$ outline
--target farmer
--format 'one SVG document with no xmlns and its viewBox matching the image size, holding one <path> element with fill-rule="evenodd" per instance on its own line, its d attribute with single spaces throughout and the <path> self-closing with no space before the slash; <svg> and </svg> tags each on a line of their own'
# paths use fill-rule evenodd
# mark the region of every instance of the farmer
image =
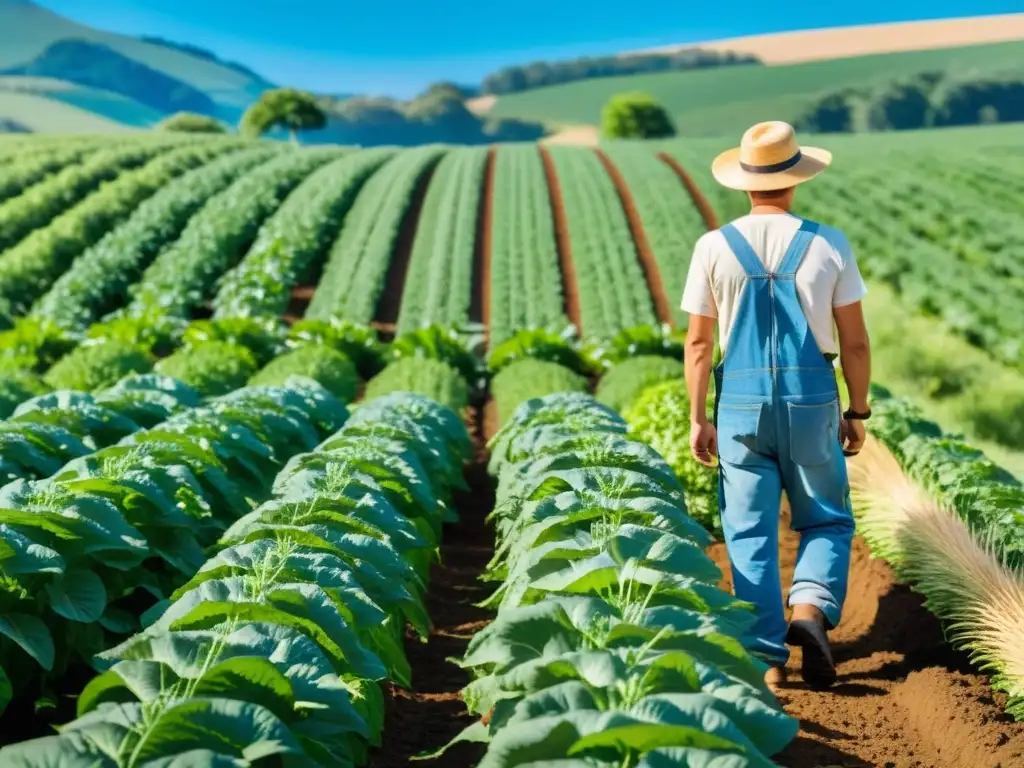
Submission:
<svg viewBox="0 0 1024 768">
<path fill-rule="evenodd" d="M 830 151 L 798 145 L 793 127 L 780 121 L 757 124 L 745 133 L 740 147 L 725 152 L 713 161 L 712 174 L 723 186 L 748 193 L 751 213 L 704 235 L 696 244 L 681 305 L 690 315 L 685 354 L 686 381 L 691 403 L 691 450 L 697 460 L 710 468 L 718 457 L 721 518 L 737 597 L 756 606 L 748 647 L 770 666 L 764 680 L 774 692 L 786 681 L 787 644 L 803 647 L 802 677 L 813 688 L 826 688 L 835 681 L 835 667 L 826 631 L 837 626 L 846 593 L 853 526 L 845 457 L 857 454 L 864 442 L 870 367 L 869 343 L 860 302 L 867 291 L 847 239 L 839 230 L 791 214 L 795 188 L 824 171 L 832 160 Z M 784 617 L 778 551 L 778 527 L 783 490 L 789 501 L 792 529 L 801 535 L 790 600 L 792 615 L 788 628 Z M 706 417 L 716 322 L 723 359 L 715 371 L 715 422 Z M 833 363 L 839 355 L 851 406 L 842 416 Z"/>
</svg>

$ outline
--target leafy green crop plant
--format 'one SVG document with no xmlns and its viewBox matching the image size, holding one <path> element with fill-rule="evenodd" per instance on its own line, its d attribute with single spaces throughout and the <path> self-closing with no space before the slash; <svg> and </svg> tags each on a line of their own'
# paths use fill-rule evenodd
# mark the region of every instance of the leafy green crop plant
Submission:
<svg viewBox="0 0 1024 768">
<path fill-rule="evenodd" d="M 408 686 L 411 673 L 402 644 L 407 621 L 425 638 L 429 625 L 423 599 L 427 569 L 436 556 L 442 520 L 450 516 L 450 492 L 471 450 L 468 435 L 457 414 L 423 397 L 396 392 L 363 405 L 327 440 L 292 458 L 275 476 L 271 498 L 235 521 L 221 536 L 215 551 L 193 578 L 147 615 L 144 629 L 95 659 L 102 673 L 86 686 L 78 700 L 78 717 L 56 735 L 0 749 L 0 764 L 17 767 L 83 763 L 109 767 L 270 764 L 344 767 L 365 764 L 370 747 L 381 743 L 385 703 L 380 682 L 390 679 Z"/>
<path fill-rule="evenodd" d="M 751 657 L 742 645 L 752 619 L 751 608 L 717 588 L 721 573 L 703 551 L 711 536 L 686 513 L 683 490 L 669 465 L 648 446 L 628 439 L 626 424 L 615 412 L 583 393 L 565 393 L 524 402 L 492 442 L 491 472 L 499 481 L 494 515 L 498 545 L 486 577 L 501 584 L 487 603 L 497 607 L 496 619 L 472 639 L 460 664 L 475 678 L 462 692 L 469 710 L 482 717 L 454 740 L 486 743 L 481 768 L 548 765 L 612 768 L 667 768 L 671 766 L 772 766 L 771 758 L 795 737 L 799 724 L 783 712 L 763 681 L 765 665 Z"/>
<path fill-rule="evenodd" d="M 4 469 L 20 478 L 0 488 L 0 665 L 11 679 L 14 695 L 42 695 L 70 667 L 108 646 L 106 632 L 121 636 L 138 628 L 138 605 L 163 600 L 204 563 L 204 549 L 271 492 L 271 479 L 292 455 L 311 449 L 345 422 L 345 407 L 311 380 L 293 379 L 283 388 L 249 387 L 193 408 L 199 397 L 181 383 L 161 377 L 145 376 L 125 380 L 93 398 L 77 393 L 54 393 L 25 404 L 20 414 L 0 427 L 0 438 L 14 446 Z M 155 421 L 161 411 L 170 416 L 144 430 L 138 425 Z"/>
</svg>

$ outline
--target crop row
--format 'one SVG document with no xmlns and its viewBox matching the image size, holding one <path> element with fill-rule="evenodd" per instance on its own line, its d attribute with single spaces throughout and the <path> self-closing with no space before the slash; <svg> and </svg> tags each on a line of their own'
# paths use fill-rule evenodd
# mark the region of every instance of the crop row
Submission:
<svg viewBox="0 0 1024 768">
<path fill-rule="evenodd" d="M 655 322 L 652 300 L 637 255 L 635 244 L 618 195 L 610 177 L 595 154 L 564 147 L 554 147 L 549 150 L 558 177 L 569 234 L 576 288 L 579 298 L 582 329 L 586 335 L 607 339 L 621 329 Z"/>
<path fill-rule="evenodd" d="M 125 172 L 80 202 L 47 221 L 45 226 L 32 232 L 14 247 L 0 254 L 0 297 L 9 304 L 15 314 L 21 314 L 49 289 L 75 258 L 128 216 L 144 201 L 173 179 L 223 153 L 239 151 L 240 143 L 191 143 L 162 154 L 139 168 Z"/>
<path fill-rule="evenodd" d="M 626 437 L 627 426 L 619 416 L 584 394 L 557 394 L 523 403 L 492 443 L 491 471 L 498 481 L 496 517 L 498 546 L 486 577 L 501 584 L 488 603 L 498 608 L 495 620 L 473 637 L 460 664 L 475 678 L 462 692 L 469 710 L 482 717 L 455 740 L 487 743 L 481 768 L 566 764 L 647 766 L 651 768 L 724 762 L 769 768 L 769 758 L 795 738 L 799 724 L 783 712 L 763 682 L 764 665 L 750 657 L 740 643 L 753 617 L 747 607 L 716 587 L 722 574 L 703 551 L 711 537 L 687 515 L 682 490 L 670 468 L 653 450 Z"/>
<path fill-rule="evenodd" d="M 361 407 L 340 430 L 312 451 L 295 457 L 275 478 L 272 498 L 237 521 L 222 535 L 215 554 L 155 612 L 150 626 L 97 658 L 104 672 L 86 687 L 77 701 L 79 717 L 53 736 L 0 749 L 3 765 L 30 766 L 87 760 L 108 766 L 224 764 L 258 756 L 309 765 L 348 766 L 364 763 L 370 746 L 379 744 L 385 707 L 379 682 L 389 678 L 407 686 L 410 670 L 401 644 L 407 620 L 422 635 L 429 628 L 422 597 L 428 567 L 434 557 L 451 487 L 461 483 L 461 462 L 468 454 L 469 440 L 458 416 L 426 399 L 409 394 L 385 397 Z"/>
<path fill-rule="evenodd" d="M 203 563 L 203 549 L 251 508 L 249 500 L 267 497 L 269 479 L 289 456 L 311 448 L 344 420 L 344 407 L 311 380 L 296 389 L 249 388 L 180 412 L 151 428 L 129 433 L 115 444 L 74 458 L 46 479 L 16 480 L 0 490 L 6 575 L 0 626 L 0 666 L 8 673 L 15 694 L 32 692 L 40 668 L 58 675 L 74 662 L 89 662 L 90 655 L 106 647 L 105 631 L 124 635 L 138 625 L 129 606 L 139 603 L 133 594 L 141 590 L 160 601 Z M 33 424 L 49 420 L 90 429 L 105 429 L 94 422 L 114 412 L 87 397 L 60 394 L 45 398 L 23 415 L 44 411 L 36 420 L 17 419 L 5 425 L 6 431 L 30 436 Z M 118 390 L 140 390 L 138 401 L 158 402 L 174 397 L 176 407 L 199 397 L 171 379 L 143 378 Z M 66 450 L 51 438 L 51 451 Z"/>
<path fill-rule="evenodd" d="M 95 190 L 104 182 L 116 178 L 121 172 L 140 166 L 173 147 L 172 143 L 130 142 L 123 146 L 105 148 L 85 158 L 84 162 L 69 166 L 29 188 L 23 194 L 0 203 L 0 251 L 10 248 L 36 228 L 44 225 L 51 219 Z"/>
<path fill-rule="evenodd" d="M 100 144 L 95 141 L 80 140 L 82 141 L 62 143 L 54 147 L 37 147 L 26 149 L 12 147 L 4 154 L 3 173 L 0 179 L 0 201 L 5 201 L 19 195 L 48 176 L 74 164 L 79 163 L 91 153 L 99 149 Z"/>
<path fill-rule="evenodd" d="M 278 211 L 294 190 L 300 203 L 291 208 L 292 213 L 304 207 L 317 188 L 311 184 L 302 188 L 302 182 L 313 172 L 328 162 L 339 158 L 340 150 L 329 148 L 285 153 L 241 178 L 226 190 L 209 200 L 190 221 L 177 241 L 161 252 L 130 291 L 133 297 L 127 311 L 129 315 L 145 314 L 154 310 L 185 316 L 213 297 L 216 280 L 235 265 L 244 256 L 246 247 L 256 239 L 264 224 L 280 227 L 282 222 L 270 225 L 271 217 Z"/>
<path fill-rule="evenodd" d="M 445 153 L 440 147 L 429 146 L 405 151 L 390 162 L 370 179 L 356 199 L 332 248 L 307 314 L 310 319 L 328 320 L 332 315 L 352 322 L 369 323 L 374 318 L 401 229 L 418 190 Z"/>
<path fill-rule="evenodd" d="M 312 173 L 261 228 L 254 244 L 238 265 L 221 277 L 213 304 L 215 317 L 242 317 L 279 316 L 287 308 L 293 288 L 318 271 L 324 256 L 363 185 L 394 153 L 390 150 L 368 150 L 344 156 Z"/>
<path fill-rule="evenodd" d="M 484 174 L 489 152 L 481 148 L 461 148 L 449 152 L 440 162 L 430 182 L 418 223 L 402 294 L 397 326 L 400 333 L 436 324 L 448 326 L 464 325 L 469 320 L 477 230 L 477 221 Z"/>
<path fill-rule="evenodd" d="M 685 327 L 688 319 L 679 307 L 691 256 L 695 242 L 706 230 L 705 224 L 687 191 L 673 170 L 664 163 L 646 146 L 630 144 L 612 144 L 602 149 L 623 178 L 636 205 L 644 231 L 658 266 L 659 276 L 666 294 L 673 321 L 678 327 Z"/>
<path fill-rule="evenodd" d="M 126 221 L 108 232 L 96 245 L 79 255 L 32 308 L 30 315 L 68 327 L 83 328 L 109 312 L 124 306 L 129 286 L 136 282 L 143 271 L 165 246 L 177 239 L 194 214 L 211 198 L 221 192 L 240 177 L 278 154 L 271 148 L 258 147 L 227 155 L 189 172 L 168 183 L 136 209 Z"/>
<path fill-rule="evenodd" d="M 496 151 L 493 191 L 493 212 L 491 238 L 490 341 L 495 346 L 510 338 L 518 331 L 526 329 L 543 329 L 559 332 L 569 323 L 564 311 L 563 291 L 550 197 L 542 160 L 535 146 L 501 146 Z"/>
<path fill-rule="evenodd" d="M 797 196 L 796 211 L 835 226 L 846 232 L 865 276 L 889 283 L 907 304 L 935 318 L 1000 361 L 1014 366 L 1024 365 L 1024 346 L 1019 342 L 1024 330 L 1017 308 L 1023 294 L 1019 253 L 1024 246 L 1022 233 L 1005 224 L 1015 208 L 1013 195 L 1005 196 L 1007 183 L 1013 184 L 1014 175 L 973 150 L 951 162 L 955 168 L 936 168 L 932 154 L 915 151 L 892 157 L 884 179 L 877 177 L 877 165 L 852 152 L 844 164 L 823 175 Z M 748 213 L 746 198 L 717 184 L 710 175 L 710 157 L 692 148 L 671 142 L 666 149 L 688 169 L 722 221 Z M 873 209 L 875 216 L 861 215 L 865 205 Z M 950 183 L 950 176 L 966 183 Z"/>
</svg>

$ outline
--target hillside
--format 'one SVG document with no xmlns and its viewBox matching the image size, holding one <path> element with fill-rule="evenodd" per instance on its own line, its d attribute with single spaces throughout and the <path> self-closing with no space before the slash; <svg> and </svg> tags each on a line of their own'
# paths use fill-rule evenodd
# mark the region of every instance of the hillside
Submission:
<svg viewBox="0 0 1024 768">
<path fill-rule="evenodd" d="M 752 55 L 769 65 L 793 64 L 808 61 L 855 57 L 888 53 L 944 49 L 1024 40 L 1024 13 L 1008 14 L 804 30 L 732 38 L 696 43 L 702 49 Z M 694 43 L 637 52 L 669 52 L 690 48 Z"/>
<path fill-rule="evenodd" d="M 1024 57 L 1024 41 L 946 49 L 892 53 L 765 67 L 737 67 L 688 72 L 605 78 L 551 87 L 497 98 L 486 111 L 487 116 L 535 120 L 551 125 L 597 125 L 603 105 L 615 93 L 638 90 L 649 93 L 670 111 L 680 132 L 694 136 L 735 135 L 754 122 L 768 118 L 794 121 L 821 94 L 838 88 L 884 82 L 897 77 L 929 71 L 968 72 L 974 74 L 996 73 L 1018 68 Z"/>
<path fill-rule="evenodd" d="M 68 39 L 83 40 L 104 45 L 123 56 L 189 85 L 205 93 L 216 102 L 234 110 L 243 109 L 271 84 L 253 73 L 165 44 L 145 41 L 126 36 L 94 29 L 74 22 L 37 5 L 29 0 L 0 0 L 0 70 L 24 65 L 42 53 L 55 42 Z"/>
</svg>

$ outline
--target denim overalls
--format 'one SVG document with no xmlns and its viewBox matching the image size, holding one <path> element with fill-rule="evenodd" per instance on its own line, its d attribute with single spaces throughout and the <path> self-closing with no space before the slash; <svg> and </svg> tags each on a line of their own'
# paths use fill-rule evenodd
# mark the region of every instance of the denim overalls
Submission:
<svg viewBox="0 0 1024 768">
<path fill-rule="evenodd" d="M 784 664 L 788 658 L 778 553 L 778 526 L 782 491 L 786 493 L 791 509 L 791 528 L 800 533 L 800 545 L 789 604 L 812 604 L 822 611 L 830 628 L 838 624 L 845 596 L 854 526 L 845 461 L 838 435 L 840 407 L 834 370 L 816 343 L 798 299 L 794 276 L 818 228 L 816 223 L 804 220 L 775 273 L 769 273 L 742 234 L 731 223 L 719 230 L 748 276 L 721 365 L 716 368 L 716 419 L 720 465 L 719 494 L 722 521 L 737 597 L 755 604 L 757 617 L 747 644 L 750 651 L 770 664 Z"/>
</svg>

